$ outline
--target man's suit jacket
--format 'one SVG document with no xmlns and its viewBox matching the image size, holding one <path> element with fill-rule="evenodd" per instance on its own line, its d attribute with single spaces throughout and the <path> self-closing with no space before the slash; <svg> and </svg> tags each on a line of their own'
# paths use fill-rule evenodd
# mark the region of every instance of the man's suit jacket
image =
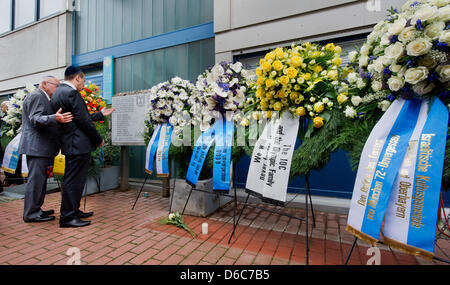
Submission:
<svg viewBox="0 0 450 285">
<path fill-rule="evenodd" d="M 56 120 L 56 116 L 53 110 L 46 94 L 41 89 L 38 89 L 27 95 L 23 103 L 22 120 L 22 134 L 19 146 L 19 153 L 31 156 L 44 157 L 53 157 L 58 154 L 60 147 L 58 136 L 59 130 L 59 124 Z"/>
<path fill-rule="evenodd" d="M 73 121 L 67 124 L 62 125 L 61 130 L 61 137 L 62 146 L 61 150 L 63 155 L 77 155 L 90 153 L 96 149 L 101 143 L 103 139 L 95 128 L 93 121 L 99 121 L 104 120 L 104 115 L 100 112 L 89 114 L 87 107 L 79 92 L 67 84 L 61 83 L 59 87 L 54 91 L 51 102 L 54 113 L 62 107 L 62 113 L 71 112 L 73 116 Z"/>
</svg>

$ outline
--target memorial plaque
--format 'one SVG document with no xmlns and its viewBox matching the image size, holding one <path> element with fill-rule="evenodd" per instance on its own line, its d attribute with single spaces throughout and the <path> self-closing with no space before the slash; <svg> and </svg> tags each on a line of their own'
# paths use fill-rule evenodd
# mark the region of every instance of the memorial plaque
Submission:
<svg viewBox="0 0 450 285">
<path fill-rule="evenodd" d="M 126 95 L 114 96 L 112 99 L 112 105 L 116 110 L 112 115 L 112 144 L 115 145 L 125 146 L 132 145 L 145 145 L 144 137 L 145 127 L 144 121 L 149 107 L 150 92 L 141 92 L 143 93 Z"/>
</svg>

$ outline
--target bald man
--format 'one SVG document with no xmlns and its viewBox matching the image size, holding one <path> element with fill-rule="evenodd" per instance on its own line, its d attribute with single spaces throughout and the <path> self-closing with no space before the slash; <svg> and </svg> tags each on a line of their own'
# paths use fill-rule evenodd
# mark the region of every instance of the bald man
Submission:
<svg viewBox="0 0 450 285">
<path fill-rule="evenodd" d="M 50 103 L 51 98 L 55 90 L 59 85 L 59 80 L 52 76 L 46 76 L 42 80 L 38 89 L 27 95 L 23 103 L 22 120 L 22 134 L 19 147 L 19 153 L 27 155 L 27 164 L 29 172 L 24 201 L 23 221 L 27 223 L 32 222 L 46 222 L 56 219 L 52 215 L 55 210 L 43 211 L 41 208 L 43 204 L 47 187 L 47 167 L 51 165 L 54 158 L 59 153 L 60 145 L 58 137 L 59 132 L 58 129 L 61 124 L 65 124 L 71 122 L 73 118 L 71 113 L 62 113 L 61 109 L 54 113 Z"/>
</svg>

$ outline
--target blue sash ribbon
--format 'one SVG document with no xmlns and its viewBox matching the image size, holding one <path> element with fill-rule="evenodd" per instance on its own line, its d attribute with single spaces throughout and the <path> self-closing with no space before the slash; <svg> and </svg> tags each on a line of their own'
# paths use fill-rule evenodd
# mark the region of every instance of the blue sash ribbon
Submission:
<svg viewBox="0 0 450 285">
<path fill-rule="evenodd" d="M 414 179 L 414 189 L 411 201 L 411 207 L 410 224 L 408 234 L 408 245 L 433 253 L 435 246 L 435 238 L 437 217 L 438 211 L 444 161 L 447 136 L 447 124 L 449 117 L 448 109 L 439 99 L 435 99 L 431 106 L 428 117 L 420 137 Z"/>
<path fill-rule="evenodd" d="M 145 170 L 148 174 L 152 174 L 153 170 L 154 158 L 158 147 L 161 128 L 159 124 L 156 129 L 155 129 L 151 139 L 147 147 L 146 159 L 146 163 Z"/>
<path fill-rule="evenodd" d="M 366 207 L 361 231 L 378 241 L 381 227 L 391 192 L 393 184 L 396 178 L 409 144 L 409 141 L 416 124 L 421 104 L 420 100 L 414 99 L 406 101 L 401 110 L 384 144 L 379 158 L 376 165 L 374 177 L 372 181 L 368 197 L 367 207 Z"/>
<path fill-rule="evenodd" d="M 202 133 L 196 142 L 193 151 L 191 159 L 189 165 L 186 178 L 187 183 L 194 187 L 196 187 L 198 180 L 200 174 L 205 160 L 208 152 L 215 139 L 215 129 L 216 123 L 206 131 Z"/>
<path fill-rule="evenodd" d="M 166 132 L 165 133 L 164 136 L 163 147 L 161 151 L 161 156 L 162 154 L 161 161 L 162 165 L 161 166 L 161 171 L 158 171 L 157 177 L 168 177 L 169 175 L 169 149 L 170 147 L 173 130 L 173 126 L 168 123 L 166 123 L 164 127 L 163 125 L 162 131 Z"/>
<path fill-rule="evenodd" d="M 215 138 L 216 143 L 214 152 L 213 167 L 213 189 L 223 191 L 229 191 L 230 187 L 230 180 L 231 158 L 231 150 L 233 142 L 234 130 L 234 124 L 226 120 L 221 120 L 216 123 L 216 140 Z"/>
<path fill-rule="evenodd" d="M 18 152 L 21 137 L 21 133 L 19 133 L 7 146 L 5 150 L 3 159 L 2 164 L 2 169 L 6 172 L 8 173 L 15 174 L 20 156 L 19 151 Z"/>
</svg>

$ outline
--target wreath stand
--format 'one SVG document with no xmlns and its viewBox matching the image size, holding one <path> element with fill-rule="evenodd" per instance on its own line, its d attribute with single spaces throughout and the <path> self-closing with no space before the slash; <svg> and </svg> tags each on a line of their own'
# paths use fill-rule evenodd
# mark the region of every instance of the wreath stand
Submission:
<svg viewBox="0 0 450 285">
<path fill-rule="evenodd" d="M 306 227 L 306 265 L 309 265 L 309 206 L 311 207 L 313 223 L 313 229 L 315 226 L 315 218 L 312 201 L 310 188 L 309 183 L 309 172 L 305 176 L 305 218 L 301 218 L 286 214 L 282 212 L 282 209 L 276 211 L 264 208 L 254 205 L 248 204 L 248 200 L 251 195 L 260 198 L 250 191 L 246 191 L 248 195 L 240 212 L 237 222 L 234 224 L 233 231 L 228 242 L 230 241 L 234 234 L 237 226 L 244 210 L 246 206 L 259 209 L 268 212 L 282 216 L 284 216 L 298 220 L 305 221 Z M 284 208 L 295 199 L 299 195 L 297 194 L 288 202 L 284 205 L 280 206 Z M 309 197 L 309 203 L 307 202 Z"/>
</svg>

